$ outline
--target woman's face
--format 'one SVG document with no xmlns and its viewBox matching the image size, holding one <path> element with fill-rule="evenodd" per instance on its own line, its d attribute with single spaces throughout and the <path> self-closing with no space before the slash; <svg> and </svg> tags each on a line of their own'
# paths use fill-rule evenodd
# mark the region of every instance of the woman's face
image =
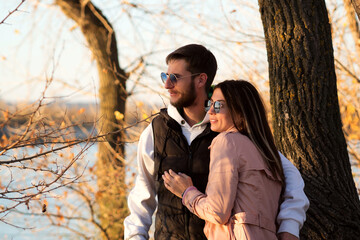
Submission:
<svg viewBox="0 0 360 240">
<path fill-rule="evenodd" d="M 215 131 L 216 132 L 221 132 L 226 131 L 233 127 L 234 125 L 229 112 L 228 108 L 221 90 L 219 88 L 215 89 L 211 99 L 212 106 L 211 106 L 209 112 L 208 110 L 211 126 L 211 130 Z M 218 113 L 215 112 L 214 103 L 216 101 L 220 102 L 220 109 L 218 109 Z"/>
</svg>

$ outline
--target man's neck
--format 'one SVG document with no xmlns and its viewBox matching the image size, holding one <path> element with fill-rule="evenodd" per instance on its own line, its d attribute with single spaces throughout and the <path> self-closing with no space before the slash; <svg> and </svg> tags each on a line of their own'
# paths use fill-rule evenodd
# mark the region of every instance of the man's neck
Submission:
<svg viewBox="0 0 360 240">
<path fill-rule="evenodd" d="M 191 126 L 195 125 L 195 124 L 200 122 L 204 119 L 205 115 L 204 104 L 195 104 L 191 106 L 183 109 L 183 116 L 186 122 Z"/>
</svg>

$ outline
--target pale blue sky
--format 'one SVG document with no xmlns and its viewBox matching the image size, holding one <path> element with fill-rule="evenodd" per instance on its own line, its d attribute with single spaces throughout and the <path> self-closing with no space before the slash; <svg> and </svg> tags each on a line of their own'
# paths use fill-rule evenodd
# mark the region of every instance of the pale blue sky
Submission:
<svg viewBox="0 0 360 240">
<path fill-rule="evenodd" d="M 169 52 L 184 44 L 191 43 L 200 43 L 205 45 L 213 51 L 218 60 L 219 68 L 216 80 L 239 77 L 246 78 L 250 74 L 254 75 L 254 60 L 259 64 L 255 78 L 261 78 L 263 82 L 267 79 L 266 66 L 266 56 L 262 34 L 262 27 L 257 5 L 257 1 L 243 1 L 245 5 L 238 6 L 239 2 L 214 0 L 210 1 L 170 1 L 169 8 L 165 7 L 168 1 L 152 1 L 145 4 L 146 11 L 152 11 L 151 15 L 143 11 L 124 5 L 120 6 L 119 1 L 94 1 L 102 10 L 113 26 L 117 35 L 121 67 L 126 67 L 130 65 L 141 55 L 152 53 L 145 58 L 149 65 L 141 78 L 141 83 L 164 94 L 159 77 L 159 73 L 167 68 L 164 59 Z M 55 68 L 53 83 L 47 92 L 47 96 L 65 96 L 72 94 L 66 101 L 94 101 L 98 86 L 97 69 L 81 33 L 78 28 L 70 32 L 75 23 L 66 18 L 57 6 L 51 5 L 52 1 L 48 0 L 42 1 L 34 8 L 35 1 L 28 0 L 20 7 L 26 12 L 18 12 L 9 17 L 7 21 L 8 25 L 0 25 L 0 99 L 13 102 L 31 100 L 36 100 L 41 94 L 46 77 L 50 77 Z M 4 16 L 20 2 L 15 0 L 8 1 L 0 0 L 0 18 Z M 142 87 L 136 87 L 137 95 L 149 94 L 161 101 L 157 93 Z M 137 76 L 133 76 L 128 82 L 129 91 Z M 255 43 L 244 43 L 240 44 L 235 42 L 250 42 L 255 40 Z M 138 4 L 144 1 L 133 1 Z"/>
</svg>

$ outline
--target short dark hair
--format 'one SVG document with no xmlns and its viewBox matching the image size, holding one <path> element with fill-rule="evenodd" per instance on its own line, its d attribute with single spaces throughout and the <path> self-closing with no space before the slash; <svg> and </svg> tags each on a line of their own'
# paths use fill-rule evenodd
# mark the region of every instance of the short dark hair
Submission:
<svg viewBox="0 0 360 240">
<path fill-rule="evenodd" d="M 220 89 L 224 97 L 229 110 L 230 115 L 235 126 L 238 131 L 250 138 L 262 155 L 266 164 L 274 175 L 274 176 L 278 175 L 281 179 L 284 185 L 284 174 L 279 154 L 267 119 L 265 107 L 262 99 L 258 91 L 250 82 L 243 80 L 227 80 L 216 85 L 214 89 Z"/>
<path fill-rule="evenodd" d="M 208 49 L 201 45 L 195 44 L 190 44 L 181 47 L 170 53 L 166 58 L 166 65 L 172 60 L 177 60 L 184 59 L 188 63 L 188 67 L 187 71 L 191 72 L 192 74 L 197 73 L 207 73 L 206 91 L 208 92 L 213 82 L 217 69 L 217 62 L 215 56 Z"/>
</svg>

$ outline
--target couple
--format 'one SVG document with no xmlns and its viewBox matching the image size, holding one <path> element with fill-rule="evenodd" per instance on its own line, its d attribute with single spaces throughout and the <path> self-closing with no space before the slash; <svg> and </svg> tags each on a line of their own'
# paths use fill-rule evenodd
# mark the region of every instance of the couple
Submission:
<svg viewBox="0 0 360 240">
<path fill-rule="evenodd" d="M 239 238 L 241 234 L 250 234 L 251 239 L 276 239 L 276 234 L 279 239 L 298 239 L 299 231 L 303 224 L 309 203 L 303 191 L 304 183 L 297 169 L 283 156 L 276 151 L 266 119 L 262 103 L 255 88 L 245 81 L 226 81 L 217 85 L 212 96 L 208 95 L 217 69 L 215 56 L 203 46 L 192 44 L 182 47 L 169 54 L 166 59 L 168 70 L 166 74 L 162 72 L 161 77 L 170 94 L 170 106 L 166 109 L 162 109 L 160 113 L 144 131 L 140 137 L 138 149 L 138 174 L 134 189 L 129 193 L 128 204 L 131 213 L 125 220 L 125 239 L 149 239 L 148 231 L 152 221 L 152 215 L 157 206 L 155 225 L 155 239 L 215 239 L 219 236 L 225 239 Z M 204 102 L 207 102 L 208 115 L 204 110 Z M 204 230 L 204 222 L 201 218 L 207 222 Z"/>
</svg>

